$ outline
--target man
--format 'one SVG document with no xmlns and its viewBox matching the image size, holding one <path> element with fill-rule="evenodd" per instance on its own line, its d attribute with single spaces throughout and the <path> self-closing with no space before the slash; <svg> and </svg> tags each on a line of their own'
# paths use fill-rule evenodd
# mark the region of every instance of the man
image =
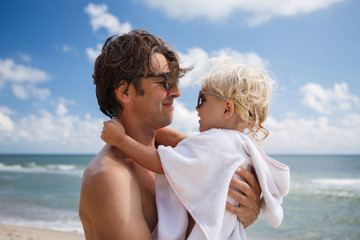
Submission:
<svg viewBox="0 0 360 240">
<path fill-rule="evenodd" d="M 177 85 L 178 79 L 191 69 L 180 68 L 177 54 L 171 47 L 162 40 L 143 30 L 137 30 L 118 37 L 111 37 L 106 41 L 101 54 L 95 62 L 94 82 L 96 86 L 96 92 L 101 111 L 109 117 L 120 119 L 128 135 L 145 145 L 154 147 L 154 142 L 157 131 L 171 123 L 174 109 L 173 100 L 181 95 Z M 116 148 L 106 144 L 101 151 L 89 164 L 84 173 L 80 198 L 79 213 L 84 229 L 86 239 L 152 239 L 152 235 L 157 223 L 157 215 L 155 197 L 154 173 L 150 172 L 134 162 Z M 239 207 L 227 206 L 227 210 L 237 215 L 245 227 L 252 223 L 258 217 L 260 206 L 260 189 L 254 175 L 242 169 L 239 173 L 247 182 L 233 179 L 231 184 L 242 191 L 242 194 L 229 187 L 229 195 L 240 203 Z M 189 232 L 194 224 L 190 216 Z"/>
</svg>

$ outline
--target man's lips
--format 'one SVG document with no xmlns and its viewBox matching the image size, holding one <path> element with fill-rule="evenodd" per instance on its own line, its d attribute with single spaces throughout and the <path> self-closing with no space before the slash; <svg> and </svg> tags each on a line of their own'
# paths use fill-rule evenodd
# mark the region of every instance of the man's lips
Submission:
<svg viewBox="0 0 360 240">
<path fill-rule="evenodd" d="M 174 108 L 173 103 L 174 102 L 166 102 L 162 104 L 166 107 L 173 108 Z"/>
</svg>

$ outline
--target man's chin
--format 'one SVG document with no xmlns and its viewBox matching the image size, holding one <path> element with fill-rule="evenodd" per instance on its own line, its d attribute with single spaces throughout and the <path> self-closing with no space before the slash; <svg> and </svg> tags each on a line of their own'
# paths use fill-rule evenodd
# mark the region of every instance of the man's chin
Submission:
<svg viewBox="0 0 360 240">
<path fill-rule="evenodd" d="M 162 127 L 160 128 L 165 127 L 169 125 L 173 122 L 173 117 L 172 117 L 168 119 L 167 119 L 162 122 Z"/>
</svg>

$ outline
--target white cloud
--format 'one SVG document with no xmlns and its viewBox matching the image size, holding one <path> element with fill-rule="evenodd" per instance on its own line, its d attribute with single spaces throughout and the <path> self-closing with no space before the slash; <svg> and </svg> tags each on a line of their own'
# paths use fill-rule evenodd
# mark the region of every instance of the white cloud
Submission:
<svg viewBox="0 0 360 240">
<path fill-rule="evenodd" d="M 62 97 L 61 96 L 58 100 L 58 101 L 50 103 L 54 106 L 55 106 L 57 116 L 63 116 L 67 114 L 69 112 L 66 106 L 66 105 L 73 104 L 74 104 L 74 101 L 66 99 Z"/>
<path fill-rule="evenodd" d="M 98 45 L 97 43 L 96 49 L 88 48 L 86 49 L 86 53 L 90 62 L 94 62 L 99 55 L 100 55 L 103 45 L 100 42 Z"/>
<path fill-rule="evenodd" d="M 347 83 L 343 83 L 335 84 L 333 89 L 324 89 L 321 85 L 314 83 L 309 83 L 301 88 L 301 92 L 304 94 L 304 98 L 302 99 L 302 103 L 307 106 L 311 108 L 317 112 L 323 114 L 331 114 L 337 111 L 344 111 L 351 110 L 353 105 L 360 106 L 360 98 L 356 96 L 350 94 Z"/>
<path fill-rule="evenodd" d="M 342 125 L 347 127 L 350 128 L 354 128 L 352 127 L 358 128 L 360 125 L 360 115 L 355 113 L 351 113 L 353 114 L 347 114 L 346 117 L 343 118 L 341 122 Z"/>
<path fill-rule="evenodd" d="M 57 45 L 55 46 L 56 50 L 57 50 L 70 55 L 72 56 L 76 56 L 77 57 L 78 55 L 77 48 L 71 45 L 65 43 L 61 45 Z"/>
<path fill-rule="evenodd" d="M 4 114 L 0 112 L 0 131 L 12 131 L 14 127 L 14 125 L 12 121 L 9 117 Z"/>
<path fill-rule="evenodd" d="M 21 98 L 19 99 L 24 99 L 28 98 L 28 96 L 27 92 L 23 86 L 18 84 L 13 84 L 12 87 L 12 91 L 16 97 Z"/>
<path fill-rule="evenodd" d="M 311 154 L 345 154 L 343 153 L 352 154 L 350 153 L 358 154 L 360 147 L 360 141 L 357 140 L 360 133 L 360 114 L 345 114 L 343 119 L 351 119 L 351 121 L 344 121 L 340 124 L 338 124 L 330 118 L 323 116 L 312 118 L 297 117 L 295 116 L 286 118 L 281 120 L 277 120 L 271 116 L 266 120 L 265 125 L 270 131 L 269 137 L 265 140 L 267 146 L 266 150 L 272 153 L 281 153 L 296 154 L 300 153 Z"/>
<path fill-rule="evenodd" d="M 19 52 L 18 54 L 22 61 L 26 62 L 30 62 L 31 60 L 31 56 L 25 53 Z"/>
<path fill-rule="evenodd" d="M 261 58 L 257 53 L 253 52 L 241 53 L 229 48 L 224 48 L 226 49 L 221 49 L 213 54 L 217 57 L 223 55 L 227 56 L 231 58 L 236 62 L 240 64 L 248 65 L 254 67 L 265 69 L 270 65 L 270 61 L 266 59 Z"/>
<path fill-rule="evenodd" d="M 12 111 L 8 108 L 4 106 L 0 106 L 0 132 L 2 131 L 7 132 L 11 131 L 14 129 L 14 125 L 10 117 L 11 114 L 13 114 L 13 111 Z"/>
<path fill-rule="evenodd" d="M 174 113 L 173 122 L 170 126 L 175 129 L 184 133 L 188 134 L 195 131 L 198 131 L 198 126 L 199 128 L 198 121 L 199 119 L 197 115 L 197 111 L 195 110 L 190 111 L 184 106 L 185 105 L 177 100 L 174 103 L 174 109 L 175 107 Z"/>
<path fill-rule="evenodd" d="M 13 60 L 11 59 L 0 59 L 0 81 L 6 81 L 13 82 L 17 83 L 28 82 L 36 83 L 45 81 L 49 79 L 50 75 L 44 71 L 18 64 L 15 64 Z"/>
<path fill-rule="evenodd" d="M 8 108 L 9 107 L 4 106 L 0 106 L 0 113 L 6 114 L 7 115 L 11 115 L 15 113 L 15 112 Z"/>
<path fill-rule="evenodd" d="M 56 113 L 60 116 L 62 116 L 66 114 L 67 112 L 68 114 L 68 109 L 66 108 L 64 103 L 62 102 L 60 102 L 57 106 L 57 108 Z"/>
<path fill-rule="evenodd" d="M 236 63 L 248 65 L 265 69 L 270 64 L 269 60 L 264 59 L 260 57 L 257 53 L 253 52 L 242 53 L 232 49 L 226 48 L 215 51 L 210 52 L 209 54 L 202 49 L 197 47 L 190 49 L 185 53 L 178 53 L 181 60 L 181 65 L 185 67 L 191 66 L 191 65 L 195 66 L 193 70 L 185 75 L 180 81 L 180 87 L 184 88 L 192 85 L 192 83 L 197 81 L 206 74 L 210 65 L 209 58 L 216 57 L 220 57 L 222 54 L 232 59 Z"/>
<path fill-rule="evenodd" d="M 46 100 L 50 95 L 50 90 L 43 88 L 39 88 L 35 85 L 39 83 L 50 79 L 50 75 L 44 71 L 18 64 L 15 64 L 12 59 L 6 59 L 4 60 L 0 59 L 0 91 L 5 87 L 6 83 L 10 83 L 12 86 L 12 91 L 16 97 L 22 99 L 26 99 L 30 97 L 36 97 L 42 100 Z"/>
<path fill-rule="evenodd" d="M 34 86 L 30 86 L 29 92 L 33 95 L 32 96 L 36 97 L 42 100 L 47 100 L 48 98 L 51 94 L 50 90 L 46 88 L 38 88 Z"/>
<path fill-rule="evenodd" d="M 110 34 L 122 34 L 131 31 L 132 26 L 129 22 L 121 23 L 116 16 L 113 15 L 107 12 L 108 8 L 106 4 L 101 4 L 97 5 L 93 3 L 89 3 L 87 7 L 86 6 L 85 11 L 90 17 L 90 23 L 93 29 L 93 31 L 96 31 L 101 28 L 105 28 Z"/>
<path fill-rule="evenodd" d="M 17 119 L 11 119 L 12 111 L 6 107 L 0 107 L 0 149 L 2 152 L 17 151 L 21 152 L 52 153 L 95 153 L 100 150 L 103 145 L 100 136 L 103 119 L 97 119 L 92 117 L 88 114 L 82 117 L 70 115 L 64 105 L 64 101 L 59 101 L 56 115 L 44 110 L 39 110 L 37 114 L 33 114 Z M 21 145 L 21 150 L 18 149 Z"/>
<path fill-rule="evenodd" d="M 178 1 L 156 0 L 143 0 L 147 5 L 154 9 L 157 9 L 166 14 L 168 18 L 176 19 L 187 20 L 199 17 L 203 17 L 212 21 L 216 21 L 227 18 L 234 12 L 238 10 L 243 11 L 249 25 L 259 25 L 277 16 L 285 17 L 289 17 L 312 12 L 329 7 L 335 3 L 342 2 L 346 0 L 318 0 L 314 1 L 294 0 L 225 0 L 220 1 L 216 0 L 184 0 Z"/>
<path fill-rule="evenodd" d="M 181 65 L 184 67 L 194 66 L 194 69 L 185 75 L 180 81 L 180 87 L 186 87 L 191 86 L 193 82 L 197 81 L 201 77 L 207 72 L 209 65 L 209 56 L 203 49 L 199 48 L 192 48 L 187 51 L 187 53 L 179 53 L 179 56 L 181 60 Z"/>
<path fill-rule="evenodd" d="M 46 100 L 51 94 L 49 89 L 43 88 L 38 88 L 33 84 L 22 84 L 24 85 L 17 84 L 13 84 L 12 87 L 12 91 L 16 97 L 20 98 L 21 99 L 26 99 L 30 97 L 34 97 L 38 98 L 42 100 Z"/>
</svg>

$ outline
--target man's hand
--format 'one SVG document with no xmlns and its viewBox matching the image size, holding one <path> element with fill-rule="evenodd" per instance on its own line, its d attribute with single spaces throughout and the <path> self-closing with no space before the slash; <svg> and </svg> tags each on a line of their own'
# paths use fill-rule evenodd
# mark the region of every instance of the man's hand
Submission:
<svg viewBox="0 0 360 240">
<path fill-rule="evenodd" d="M 233 206 L 227 202 L 226 210 L 236 215 L 243 226 L 245 228 L 253 223 L 257 218 L 260 212 L 260 199 L 261 189 L 257 179 L 256 179 L 254 170 L 254 174 L 241 168 L 240 168 L 235 172 L 245 180 L 240 180 L 233 177 L 230 183 L 231 186 L 237 188 L 242 192 L 239 192 L 229 187 L 229 191 L 228 195 L 239 203 L 238 207 Z"/>
<path fill-rule="evenodd" d="M 124 136 L 126 136 L 126 133 L 123 126 L 120 121 L 116 119 L 111 119 L 113 120 L 105 121 L 104 123 L 103 130 L 101 136 L 102 140 L 110 145 L 117 146 Z"/>
</svg>

